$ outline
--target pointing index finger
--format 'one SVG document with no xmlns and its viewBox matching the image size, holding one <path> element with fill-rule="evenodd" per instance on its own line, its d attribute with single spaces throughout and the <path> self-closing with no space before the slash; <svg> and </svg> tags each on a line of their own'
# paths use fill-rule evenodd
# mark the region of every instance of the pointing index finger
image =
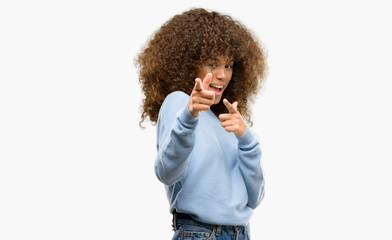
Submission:
<svg viewBox="0 0 392 240">
<path fill-rule="evenodd" d="M 210 73 L 208 73 L 204 78 L 203 80 L 202 87 L 204 90 L 207 90 L 211 82 L 212 78 L 212 74 Z"/>
<path fill-rule="evenodd" d="M 237 104 L 236 102 L 233 104 L 232 104 L 226 99 L 224 99 L 223 102 L 226 107 L 229 111 L 229 113 L 236 113 L 237 111 L 236 106 L 237 108 Z"/>
<path fill-rule="evenodd" d="M 197 78 L 195 80 L 195 85 L 194 89 L 199 91 L 203 90 L 202 87 L 201 83 L 201 79 Z"/>
</svg>

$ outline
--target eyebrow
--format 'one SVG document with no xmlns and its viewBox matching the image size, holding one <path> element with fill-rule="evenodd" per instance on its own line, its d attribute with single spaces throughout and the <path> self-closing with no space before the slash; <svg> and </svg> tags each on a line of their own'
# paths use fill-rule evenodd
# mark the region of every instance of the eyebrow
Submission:
<svg viewBox="0 0 392 240">
<path fill-rule="evenodd" d="M 218 63 L 221 62 L 217 59 L 210 59 L 206 61 L 209 62 L 214 62 Z M 233 59 L 228 59 L 225 63 L 226 64 L 233 63 L 236 61 Z"/>
</svg>

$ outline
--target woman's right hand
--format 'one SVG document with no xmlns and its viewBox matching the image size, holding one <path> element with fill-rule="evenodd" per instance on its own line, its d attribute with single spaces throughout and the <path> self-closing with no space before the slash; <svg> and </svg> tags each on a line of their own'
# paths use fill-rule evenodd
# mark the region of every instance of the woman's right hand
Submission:
<svg viewBox="0 0 392 240">
<path fill-rule="evenodd" d="M 199 116 L 200 112 L 203 111 L 209 110 L 211 105 L 213 105 L 215 98 L 215 94 L 213 91 L 209 91 L 208 89 L 212 79 L 212 75 L 213 74 L 209 73 L 204 77 L 203 81 L 199 78 L 195 78 L 195 85 L 187 104 L 189 112 L 194 116 Z"/>
</svg>

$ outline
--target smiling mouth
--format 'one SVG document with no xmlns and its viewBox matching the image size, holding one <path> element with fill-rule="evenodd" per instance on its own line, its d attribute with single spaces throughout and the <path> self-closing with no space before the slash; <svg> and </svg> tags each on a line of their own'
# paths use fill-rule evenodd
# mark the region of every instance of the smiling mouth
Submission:
<svg viewBox="0 0 392 240">
<path fill-rule="evenodd" d="M 220 95 L 223 91 L 223 86 L 219 85 L 210 84 L 210 87 L 209 85 L 211 92 L 212 90 L 215 94 L 216 95 Z"/>
</svg>

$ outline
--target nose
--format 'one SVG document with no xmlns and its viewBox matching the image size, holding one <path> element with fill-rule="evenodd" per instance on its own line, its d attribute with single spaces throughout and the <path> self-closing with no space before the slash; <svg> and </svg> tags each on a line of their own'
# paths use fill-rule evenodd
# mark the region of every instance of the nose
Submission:
<svg viewBox="0 0 392 240">
<path fill-rule="evenodd" d="M 226 70 L 224 66 L 221 66 L 214 68 L 212 72 L 214 76 L 218 79 L 224 79 L 226 76 L 225 70 Z"/>
</svg>

